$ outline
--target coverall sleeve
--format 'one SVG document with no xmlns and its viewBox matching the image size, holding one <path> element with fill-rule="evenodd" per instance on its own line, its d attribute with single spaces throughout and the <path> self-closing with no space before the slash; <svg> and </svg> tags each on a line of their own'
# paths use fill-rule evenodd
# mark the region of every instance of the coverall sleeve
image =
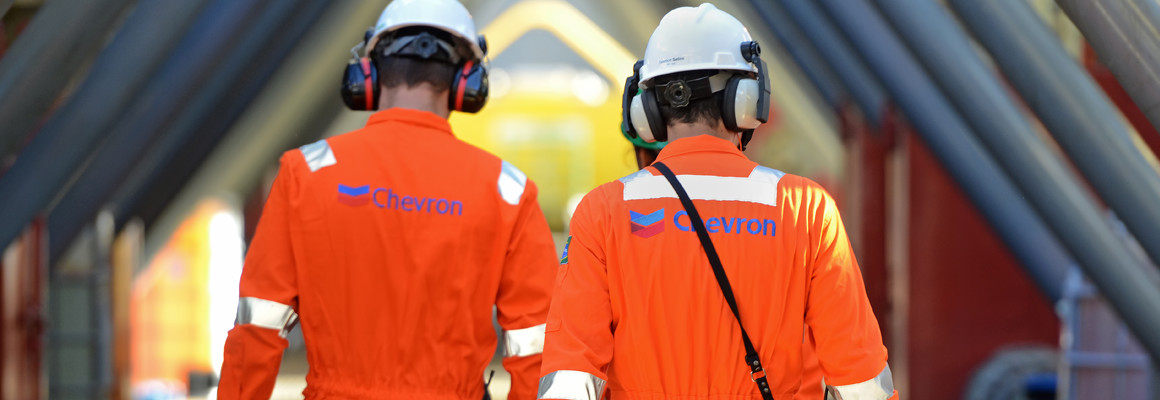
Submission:
<svg viewBox="0 0 1160 400">
<path fill-rule="evenodd" d="M 229 332 L 224 349 L 224 357 L 218 394 L 218 399 L 266 399 L 271 396 L 284 349 L 289 345 L 284 335 L 297 319 L 297 282 L 290 235 L 290 194 L 294 188 L 293 164 L 289 153 L 283 156 L 281 170 L 276 178 L 267 200 L 241 274 L 238 313 L 234 328 Z"/>
<path fill-rule="evenodd" d="M 846 398 L 871 399 L 886 399 L 895 394 L 879 327 L 868 300 L 860 271 L 834 200 L 821 187 L 809 181 L 805 192 L 809 199 L 808 204 L 809 237 L 813 258 L 807 302 L 806 321 L 814 333 L 816 353 L 827 385 L 832 386 Z"/>
<path fill-rule="evenodd" d="M 534 399 L 542 358 L 545 325 L 551 296 L 555 247 L 550 230 L 538 203 L 536 186 L 529 180 L 518 204 L 518 213 L 508 247 L 498 295 L 496 302 L 498 322 L 505 331 L 506 354 L 502 364 L 512 377 L 511 387 L 508 398 L 513 400 Z"/>
<path fill-rule="evenodd" d="M 546 399 L 600 399 L 607 379 L 605 370 L 613 355 L 613 323 L 603 238 L 608 226 L 607 208 L 598 190 L 588 195 L 579 205 L 570 224 L 570 238 L 557 273 L 556 285 L 548 318 L 543 368 L 538 397 Z"/>
</svg>

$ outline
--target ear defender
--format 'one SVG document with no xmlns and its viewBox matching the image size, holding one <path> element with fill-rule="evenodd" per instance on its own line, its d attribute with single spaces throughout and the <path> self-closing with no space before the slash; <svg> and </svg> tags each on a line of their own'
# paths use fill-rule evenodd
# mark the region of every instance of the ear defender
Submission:
<svg viewBox="0 0 1160 400">
<path fill-rule="evenodd" d="M 767 65 L 760 57 L 761 50 L 759 44 L 755 41 L 741 43 L 741 53 L 746 60 L 754 64 L 758 68 L 757 80 L 744 79 L 750 83 L 738 82 L 734 91 L 726 93 L 735 93 L 733 104 L 734 112 L 725 114 L 734 116 L 737 129 L 742 129 L 741 148 L 744 151 L 752 137 L 754 129 L 762 123 L 768 122 L 769 116 L 771 90 L 767 72 Z M 753 105 L 752 114 L 749 113 L 749 105 Z M 727 85 L 728 88 L 735 85 Z M 752 121 L 748 118 L 752 115 Z"/>
<path fill-rule="evenodd" d="M 450 88 L 449 101 L 449 106 L 451 110 L 469 113 L 475 113 L 481 110 L 487 102 L 489 93 L 489 83 L 487 71 L 480 60 L 467 60 L 458 66 Z M 486 57 L 487 47 L 486 40 L 483 36 L 479 36 L 478 41 L 479 45 Z"/>
<path fill-rule="evenodd" d="M 377 109 L 380 94 L 380 90 L 378 82 L 377 69 L 373 60 L 368 57 L 359 57 L 359 51 L 365 48 L 373 34 L 373 28 L 366 30 L 363 41 L 351 49 L 352 56 L 344 72 L 341 93 L 344 103 L 349 109 L 357 111 L 365 111 Z"/>
<path fill-rule="evenodd" d="M 372 33 L 369 29 L 364 41 L 351 50 L 353 56 L 344 72 L 341 93 L 344 102 L 349 109 L 357 111 L 377 111 L 381 90 L 378 80 L 378 71 L 372 58 L 359 56 L 359 50 L 365 47 Z M 489 83 L 487 70 L 480 60 L 467 59 L 456 66 L 456 71 L 451 83 L 448 100 L 450 110 L 472 113 L 480 111 L 487 102 L 489 91 Z M 431 57 L 436 50 L 434 42 L 417 40 L 414 47 L 419 51 L 426 50 L 424 59 Z M 487 51 L 486 39 L 479 35 L 478 43 L 485 56 Z"/>
<path fill-rule="evenodd" d="M 359 111 L 377 110 L 380 93 L 378 82 L 377 69 L 373 61 L 367 57 L 359 57 L 350 60 L 344 73 L 341 94 L 345 105 L 352 110 Z"/>
<path fill-rule="evenodd" d="M 633 121 L 634 119 L 632 113 L 634 100 L 638 93 L 639 89 L 638 85 L 639 81 L 639 71 L 643 64 L 643 60 L 637 60 L 633 67 L 633 75 L 626 78 L 624 89 L 622 93 L 622 122 L 625 127 L 625 133 L 631 138 L 639 138 L 640 135 Z"/>
<path fill-rule="evenodd" d="M 663 121 L 659 108 L 659 104 L 654 89 L 640 89 L 639 84 L 640 69 L 643 65 L 643 60 L 638 60 L 633 66 L 633 75 L 627 78 L 622 96 L 622 119 L 626 127 L 626 133 L 632 138 L 639 138 L 647 143 L 667 141 L 667 126 Z"/>
<path fill-rule="evenodd" d="M 667 133 L 667 125 L 663 119 L 660 108 L 655 89 L 650 88 L 645 90 L 638 96 L 639 100 L 640 110 L 643 114 L 645 118 L 642 119 L 645 124 L 644 129 L 637 129 L 646 142 L 653 142 L 658 141 L 663 142 L 668 140 Z M 639 103 L 634 99 L 634 109 Z M 634 123 L 639 123 L 634 119 Z"/>
</svg>

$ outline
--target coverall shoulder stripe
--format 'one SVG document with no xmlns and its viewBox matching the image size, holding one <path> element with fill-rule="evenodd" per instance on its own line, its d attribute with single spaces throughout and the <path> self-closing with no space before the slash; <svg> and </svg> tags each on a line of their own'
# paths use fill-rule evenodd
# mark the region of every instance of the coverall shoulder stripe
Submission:
<svg viewBox="0 0 1160 400">
<path fill-rule="evenodd" d="M 499 192 L 504 201 L 512 205 L 518 205 L 521 197 L 525 189 L 527 178 L 525 174 L 513 165 L 506 161 L 502 161 L 502 165 L 497 184 Z"/>
<path fill-rule="evenodd" d="M 778 184 L 784 173 L 764 167 L 758 167 L 747 177 L 730 177 L 699 175 L 677 175 L 678 179 L 692 200 L 742 201 L 772 206 L 777 206 Z M 621 180 L 625 183 L 623 195 L 624 200 L 635 200 L 665 198 L 676 198 L 676 194 L 663 175 L 638 176 L 634 174 Z"/>
<path fill-rule="evenodd" d="M 268 300 L 252 297 L 241 297 L 239 301 L 236 325 L 252 325 L 264 328 L 278 330 L 280 336 L 284 337 L 296 321 L 298 317 L 291 306 Z"/>
<path fill-rule="evenodd" d="M 635 172 L 634 173 L 619 179 L 622 183 L 626 184 L 632 181 L 643 178 L 653 176 L 649 171 L 643 169 Z"/>
<path fill-rule="evenodd" d="M 893 395 L 894 391 L 892 375 L 888 364 L 878 375 L 867 381 L 849 385 L 834 386 L 834 388 L 840 395 L 842 399 L 887 399 Z"/>
<path fill-rule="evenodd" d="M 337 161 L 326 139 L 323 139 L 316 142 L 302 146 L 299 149 L 302 153 L 312 173 L 322 168 L 336 164 Z"/>
<path fill-rule="evenodd" d="M 545 375 L 540 381 L 538 399 L 547 399 L 586 400 L 601 400 L 606 381 L 594 375 L 580 371 L 566 370 L 558 370 Z"/>
<path fill-rule="evenodd" d="M 522 329 L 509 330 L 505 332 L 506 352 L 506 357 L 520 357 L 540 354 L 543 352 L 546 324 L 542 324 L 531 327 Z"/>
</svg>

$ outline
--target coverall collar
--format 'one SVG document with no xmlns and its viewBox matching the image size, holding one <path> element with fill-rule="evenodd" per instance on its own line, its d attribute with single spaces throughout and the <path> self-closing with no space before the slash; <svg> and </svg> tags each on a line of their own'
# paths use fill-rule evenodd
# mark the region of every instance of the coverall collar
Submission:
<svg viewBox="0 0 1160 400">
<path fill-rule="evenodd" d="M 667 144 L 659 153 L 655 162 L 667 161 L 672 158 L 699 152 L 718 152 L 731 154 L 744 159 L 748 159 L 733 143 L 727 140 L 706 134 L 678 139 Z"/>
<path fill-rule="evenodd" d="M 374 113 L 368 120 L 366 127 L 370 126 L 394 121 L 441 131 L 454 136 L 449 123 L 447 119 L 442 118 L 435 114 L 430 112 L 412 109 L 394 107 Z"/>
</svg>

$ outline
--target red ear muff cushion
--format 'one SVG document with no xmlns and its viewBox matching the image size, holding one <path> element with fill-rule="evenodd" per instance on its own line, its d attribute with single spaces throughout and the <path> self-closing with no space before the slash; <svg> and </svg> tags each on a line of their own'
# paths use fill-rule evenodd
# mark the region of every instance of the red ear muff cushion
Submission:
<svg viewBox="0 0 1160 400">
<path fill-rule="evenodd" d="M 650 88 L 641 94 L 642 98 L 641 101 L 649 127 L 650 127 L 655 141 L 662 142 L 667 141 L 667 125 L 663 119 L 656 97 L 655 90 Z"/>
<path fill-rule="evenodd" d="M 742 78 L 738 75 L 734 75 L 728 80 L 724 91 L 724 95 L 721 102 L 722 110 L 722 119 L 725 126 L 729 131 L 739 131 L 737 113 L 735 105 L 738 88 Z"/>
<path fill-rule="evenodd" d="M 464 65 L 457 75 L 455 82 L 454 106 L 453 109 L 457 111 L 462 111 L 466 88 L 467 88 L 467 81 L 470 75 L 471 69 L 475 63 L 472 60 L 467 60 Z"/>
<path fill-rule="evenodd" d="M 360 61 L 363 71 L 364 79 L 366 110 L 373 110 L 377 107 L 374 103 L 376 96 L 375 95 L 374 80 L 372 76 L 372 69 L 369 58 L 363 57 Z"/>
</svg>

